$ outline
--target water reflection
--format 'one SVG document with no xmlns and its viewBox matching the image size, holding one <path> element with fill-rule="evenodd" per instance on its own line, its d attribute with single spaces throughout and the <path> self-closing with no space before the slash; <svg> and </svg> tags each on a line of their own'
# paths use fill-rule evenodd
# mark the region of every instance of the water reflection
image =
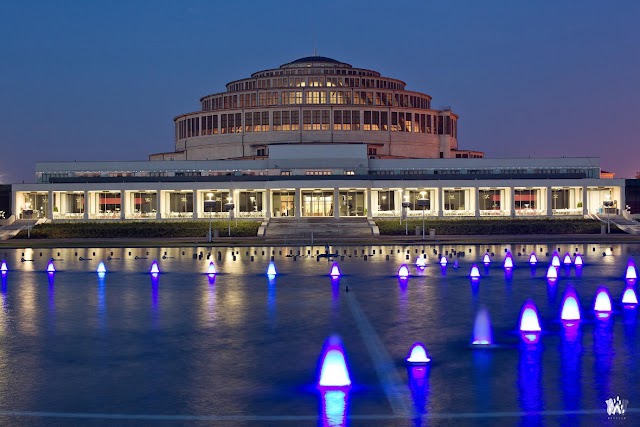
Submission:
<svg viewBox="0 0 640 427">
<path fill-rule="evenodd" d="M 531 414 L 522 418 L 521 423 L 526 426 L 536 426 L 542 424 L 542 417 L 534 414 L 544 409 L 544 399 L 542 383 L 542 363 L 543 347 L 541 343 L 533 344 L 522 343 L 520 347 L 518 369 L 518 378 L 517 382 L 519 394 L 519 403 L 521 411 Z"/>
<path fill-rule="evenodd" d="M 568 411 L 578 411 L 581 407 L 582 388 L 581 377 L 581 365 L 582 349 L 580 328 L 577 322 L 570 326 L 564 326 L 562 332 L 563 336 L 560 345 L 560 372 L 559 374 L 563 408 Z M 579 425 L 579 416 L 575 414 L 567 414 L 567 425 Z"/>
<path fill-rule="evenodd" d="M 335 305 L 339 299 L 340 289 L 340 276 L 336 277 L 332 276 L 331 278 L 332 296 L 332 300 L 334 304 L 334 308 L 336 306 Z"/>
<path fill-rule="evenodd" d="M 430 365 L 407 365 L 409 387 L 413 402 L 416 416 L 414 420 L 415 426 L 421 426 L 423 417 L 427 412 L 429 392 L 429 386 L 428 379 L 430 372 Z"/>
<path fill-rule="evenodd" d="M 598 396 L 598 401 L 604 401 L 614 395 L 615 391 L 611 391 L 611 376 L 612 362 L 615 355 L 615 350 L 613 346 L 613 338 L 612 334 L 613 326 L 613 318 L 610 317 L 605 320 L 601 320 L 596 323 L 593 332 L 594 382 Z"/>
<path fill-rule="evenodd" d="M 99 329 L 105 332 L 106 328 L 106 311 L 105 288 L 105 273 L 98 273 L 97 299 L 98 319 Z"/>
<path fill-rule="evenodd" d="M 347 425 L 347 414 L 349 397 L 348 389 L 342 389 L 320 388 L 320 400 L 321 402 L 320 427 L 342 427 Z"/>
<path fill-rule="evenodd" d="M 151 294 L 152 316 L 152 324 L 156 329 L 158 326 L 158 313 L 159 291 L 159 274 L 154 273 L 150 274 L 151 284 Z"/>
<path fill-rule="evenodd" d="M 276 282 L 276 277 L 268 276 L 267 302 L 267 308 L 269 319 L 272 324 L 275 320 L 276 316 L 276 289 L 277 291 Z M 334 278 L 332 276 L 332 283 Z"/>
</svg>

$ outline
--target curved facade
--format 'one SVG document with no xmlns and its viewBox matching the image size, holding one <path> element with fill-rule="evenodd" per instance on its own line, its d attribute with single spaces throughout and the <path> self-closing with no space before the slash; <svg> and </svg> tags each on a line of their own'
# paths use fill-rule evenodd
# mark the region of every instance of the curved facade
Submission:
<svg viewBox="0 0 640 427">
<path fill-rule="evenodd" d="M 432 158 L 483 157 L 482 152 L 458 151 L 457 134 L 457 116 L 449 109 L 439 110 L 431 108 L 431 97 L 427 94 L 406 90 L 404 81 L 382 76 L 376 71 L 354 67 L 327 57 L 314 56 L 299 59 L 276 68 L 257 72 L 246 78 L 227 83 L 225 92 L 203 96 L 200 100 L 202 110 L 175 117 L 175 152 L 152 154 L 149 160 L 199 160 L 232 159 L 268 156 L 269 146 L 275 143 L 366 143 L 368 155 L 374 158 Z"/>
</svg>

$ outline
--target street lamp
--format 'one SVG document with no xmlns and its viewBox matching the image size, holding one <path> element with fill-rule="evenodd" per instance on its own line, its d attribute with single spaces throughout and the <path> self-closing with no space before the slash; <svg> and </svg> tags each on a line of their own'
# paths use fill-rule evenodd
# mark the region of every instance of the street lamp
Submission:
<svg viewBox="0 0 640 427">
<path fill-rule="evenodd" d="M 229 198 L 228 197 L 227 201 L 229 202 L 224 205 L 224 209 L 229 212 L 228 232 L 229 238 L 231 235 L 231 221 L 233 213 L 233 210 L 235 206 L 234 204 L 230 202 L 233 199 Z M 237 226 L 237 219 L 236 221 L 236 228 Z"/>
<path fill-rule="evenodd" d="M 423 198 L 417 200 L 417 203 L 418 207 L 422 207 L 423 214 L 422 217 L 422 238 L 424 241 L 425 237 L 425 210 L 429 205 L 429 200 L 424 198 L 424 196 L 425 192 L 420 192 L 423 197 Z"/>
<path fill-rule="evenodd" d="M 401 222 L 403 217 L 405 220 L 405 235 L 408 235 L 408 226 L 407 211 L 411 204 L 409 201 L 402 202 Z"/>
<path fill-rule="evenodd" d="M 611 199 L 610 201 L 610 195 L 608 194 L 606 195 L 605 196 L 605 200 L 603 201 L 603 205 L 607 215 L 607 234 L 610 234 L 610 208 L 613 207 L 614 203 Z"/>
</svg>

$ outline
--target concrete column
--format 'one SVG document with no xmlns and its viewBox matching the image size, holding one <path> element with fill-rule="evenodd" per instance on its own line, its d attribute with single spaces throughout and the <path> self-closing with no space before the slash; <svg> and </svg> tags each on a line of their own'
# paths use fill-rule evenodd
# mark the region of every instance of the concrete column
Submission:
<svg viewBox="0 0 640 427">
<path fill-rule="evenodd" d="M 404 191 L 405 190 L 402 189 L 398 190 L 398 200 L 395 201 L 395 210 L 398 215 L 401 216 L 403 208 L 402 209 L 402 204 L 404 200 L 403 195 L 404 195 Z"/>
<path fill-rule="evenodd" d="M 369 186 L 366 190 L 366 196 L 365 194 L 367 206 L 367 218 L 370 219 L 372 218 L 372 190 Z"/>
<path fill-rule="evenodd" d="M 85 190 L 83 196 L 83 201 L 84 205 L 83 212 L 83 217 L 84 221 L 89 219 L 91 203 L 90 205 L 90 196 L 89 191 Z"/>
<path fill-rule="evenodd" d="M 264 196 L 263 205 L 265 209 L 265 217 L 266 219 L 270 219 L 272 214 L 272 210 L 271 206 L 272 198 L 271 190 L 270 189 L 266 189 L 264 193 Z"/>
<path fill-rule="evenodd" d="M 46 215 L 48 219 L 53 219 L 54 205 L 54 195 L 53 191 L 48 191 L 48 193 L 47 198 L 48 196 L 47 211 Z"/>
<path fill-rule="evenodd" d="M 617 192 L 619 193 L 618 208 L 618 214 L 622 215 L 623 213 L 626 209 L 626 199 L 625 188 L 623 187 L 617 187 Z"/>
<path fill-rule="evenodd" d="M 334 188 L 333 195 L 333 215 L 335 219 L 339 219 L 340 203 L 339 204 L 340 199 L 339 192 L 339 188 Z"/>
<path fill-rule="evenodd" d="M 546 213 L 547 217 L 551 217 L 553 214 L 553 197 L 552 187 L 547 186 L 549 187 L 546 187 L 546 202 L 547 204 L 546 209 Z"/>
<path fill-rule="evenodd" d="M 232 199 L 231 203 L 235 204 L 234 205 L 233 214 L 234 214 L 234 218 L 237 218 L 239 211 L 239 191 L 237 190 L 229 190 L 231 194 Z"/>
<path fill-rule="evenodd" d="M 436 200 L 437 216 L 439 217 L 443 217 L 443 200 L 444 192 L 443 188 L 437 188 L 435 192 L 434 192 L 436 196 Z"/>
<path fill-rule="evenodd" d="M 162 194 L 162 191 L 158 190 L 157 192 L 156 207 L 156 219 L 161 219 L 162 217 L 163 203 L 161 202 L 165 199 L 164 198 Z"/>
<path fill-rule="evenodd" d="M 294 207 L 295 217 L 298 218 L 302 217 L 302 196 L 300 187 L 295 189 L 294 202 Z M 302 123 L 300 126 L 301 130 L 302 128 Z"/>
<path fill-rule="evenodd" d="M 588 215 L 588 213 L 589 213 L 587 204 L 588 200 L 588 195 L 587 186 L 583 186 L 582 189 L 582 207 L 583 215 Z"/>
<path fill-rule="evenodd" d="M 11 212 L 13 216 L 14 214 L 16 219 L 21 219 L 22 210 L 24 206 L 22 203 L 19 207 L 18 204 L 18 194 L 13 188 L 12 191 L 12 201 L 11 210 Z M 7 218 L 9 217 L 7 214 Z"/>
<path fill-rule="evenodd" d="M 193 213 L 192 215 L 194 219 L 196 219 L 200 216 L 198 215 L 199 209 L 199 201 L 198 192 L 197 190 L 193 190 L 193 204 L 192 202 L 193 208 Z"/>
<path fill-rule="evenodd" d="M 126 211 L 128 204 L 126 198 L 126 191 L 122 189 L 120 193 L 121 197 L 121 212 L 120 216 L 123 221 L 126 217 Z"/>
<path fill-rule="evenodd" d="M 478 218 L 480 217 L 480 198 L 479 187 L 476 186 L 474 189 L 475 199 L 475 217 Z"/>
<path fill-rule="evenodd" d="M 510 205 L 510 215 L 511 217 L 515 217 L 515 190 L 514 186 L 509 188 L 510 192 L 510 201 L 509 199 Z"/>
</svg>

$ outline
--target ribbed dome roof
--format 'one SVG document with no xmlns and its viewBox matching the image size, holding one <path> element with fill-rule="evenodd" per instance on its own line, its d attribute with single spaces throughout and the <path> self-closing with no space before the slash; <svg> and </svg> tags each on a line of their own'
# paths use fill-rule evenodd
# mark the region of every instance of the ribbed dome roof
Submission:
<svg viewBox="0 0 640 427">
<path fill-rule="evenodd" d="M 321 56 L 309 56 L 297 59 L 289 63 L 284 64 L 279 68 L 285 68 L 305 66 L 307 64 L 317 66 L 341 66 L 351 68 L 351 65 L 346 63 L 341 62 L 332 58 Z"/>
</svg>

